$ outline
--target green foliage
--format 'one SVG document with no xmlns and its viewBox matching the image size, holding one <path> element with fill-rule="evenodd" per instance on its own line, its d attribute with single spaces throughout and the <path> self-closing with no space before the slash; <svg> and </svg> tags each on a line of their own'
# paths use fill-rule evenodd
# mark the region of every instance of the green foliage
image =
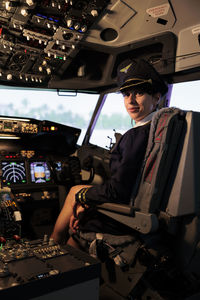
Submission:
<svg viewBox="0 0 200 300">
<path fill-rule="evenodd" d="M 118 113 L 114 113 L 110 116 L 109 116 L 105 114 L 100 115 L 100 116 L 97 123 L 96 128 L 97 129 L 107 129 L 116 128 L 127 129 L 129 126 L 130 128 L 130 123 L 131 121 L 127 114 L 127 116 L 122 115 Z"/>
<path fill-rule="evenodd" d="M 54 109 L 56 110 L 49 109 L 47 104 L 42 105 L 39 107 L 29 107 L 27 99 L 22 99 L 22 103 L 24 107 L 24 112 L 14 107 L 12 103 L 8 103 L 5 107 L 0 108 L 0 114 L 10 116 L 23 117 L 34 118 L 42 120 L 48 120 L 67 125 L 72 126 L 83 129 L 88 127 L 89 122 L 92 115 L 92 110 L 89 114 L 89 119 L 83 115 L 78 114 L 71 111 L 65 111 L 63 106 L 60 105 Z M 128 116 L 124 116 L 119 113 L 114 113 L 109 116 L 106 114 L 100 114 L 99 118 L 96 125 L 96 129 L 111 129 L 115 128 L 117 129 L 121 128 L 122 129 L 126 129 L 130 127 L 130 119 Z"/>
</svg>

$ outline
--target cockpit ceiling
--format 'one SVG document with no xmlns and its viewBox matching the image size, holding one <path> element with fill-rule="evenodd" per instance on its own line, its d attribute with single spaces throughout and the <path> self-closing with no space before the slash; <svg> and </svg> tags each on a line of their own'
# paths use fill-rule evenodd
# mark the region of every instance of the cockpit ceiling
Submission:
<svg viewBox="0 0 200 300">
<path fill-rule="evenodd" d="M 194 75 L 193 70 L 197 71 L 200 66 L 199 54 L 200 46 L 200 20 L 199 16 L 200 4 L 199 0 L 183 0 L 179 1 L 155 0 L 142 1 L 138 0 L 90 0 L 13 0 L 9 1 L 0 1 L 0 84 L 14 86 L 81 90 L 102 91 L 116 87 L 116 71 L 118 63 L 127 57 L 147 59 L 162 74 L 169 80 L 173 80 L 174 72 L 180 76 L 189 76 L 191 70 Z"/>
</svg>

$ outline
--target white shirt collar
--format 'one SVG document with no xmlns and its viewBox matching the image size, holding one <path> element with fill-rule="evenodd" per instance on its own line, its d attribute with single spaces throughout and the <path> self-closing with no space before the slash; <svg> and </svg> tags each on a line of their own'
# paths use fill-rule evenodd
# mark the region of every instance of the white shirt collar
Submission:
<svg viewBox="0 0 200 300">
<path fill-rule="evenodd" d="M 134 128 L 145 125 L 145 124 L 149 123 L 152 119 L 153 115 L 157 112 L 155 111 L 151 113 L 141 120 L 134 125 Z"/>
</svg>

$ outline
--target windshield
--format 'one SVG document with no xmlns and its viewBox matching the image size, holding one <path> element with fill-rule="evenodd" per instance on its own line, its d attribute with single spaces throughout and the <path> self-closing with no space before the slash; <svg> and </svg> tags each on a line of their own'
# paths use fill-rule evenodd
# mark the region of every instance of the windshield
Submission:
<svg viewBox="0 0 200 300">
<path fill-rule="evenodd" d="M 75 94 L 65 92 L 62 96 L 58 94 L 56 90 L 28 89 L 0 86 L 1 97 L 0 100 L 0 115 L 5 116 L 32 118 L 40 120 L 48 120 L 81 129 L 81 134 L 78 141 L 78 145 L 81 145 L 90 121 L 93 112 L 97 103 L 99 96 L 98 94 L 79 93 Z M 124 107 L 122 94 L 117 93 L 109 93 L 100 114 L 89 142 L 104 148 L 109 148 L 115 141 L 115 131 L 122 134 L 132 127 L 133 125 Z M 191 81 L 182 83 L 174 84 L 171 95 L 170 106 L 175 106 L 185 110 L 200 111 L 199 91 L 200 81 Z"/>
<path fill-rule="evenodd" d="M 48 90 L 11 88 L 0 86 L 0 91 L 1 95 L 0 102 L 0 115 L 16 117 L 34 118 L 40 120 L 47 120 L 78 128 L 82 129 L 78 142 L 79 145 L 81 145 L 90 120 L 98 99 L 99 95 L 97 94 L 91 94 L 77 93 L 77 95 L 70 93 L 65 92 L 65 97 L 62 93 L 62 96 L 59 95 L 56 90 Z"/>
</svg>

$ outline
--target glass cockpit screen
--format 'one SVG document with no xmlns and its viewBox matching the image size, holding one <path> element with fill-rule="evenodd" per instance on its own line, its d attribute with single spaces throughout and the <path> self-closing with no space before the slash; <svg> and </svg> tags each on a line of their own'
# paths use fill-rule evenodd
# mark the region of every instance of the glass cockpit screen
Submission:
<svg viewBox="0 0 200 300">
<path fill-rule="evenodd" d="M 36 183 L 45 183 L 50 182 L 51 178 L 50 175 L 50 171 L 46 162 L 31 162 L 30 164 L 31 182 Z"/>
<path fill-rule="evenodd" d="M 1 162 L 2 168 L 2 179 L 3 183 L 8 184 L 6 185 L 13 184 L 17 184 L 26 183 L 26 174 L 25 163 L 23 162 L 11 161 L 13 162 L 3 161 Z"/>
</svg>

